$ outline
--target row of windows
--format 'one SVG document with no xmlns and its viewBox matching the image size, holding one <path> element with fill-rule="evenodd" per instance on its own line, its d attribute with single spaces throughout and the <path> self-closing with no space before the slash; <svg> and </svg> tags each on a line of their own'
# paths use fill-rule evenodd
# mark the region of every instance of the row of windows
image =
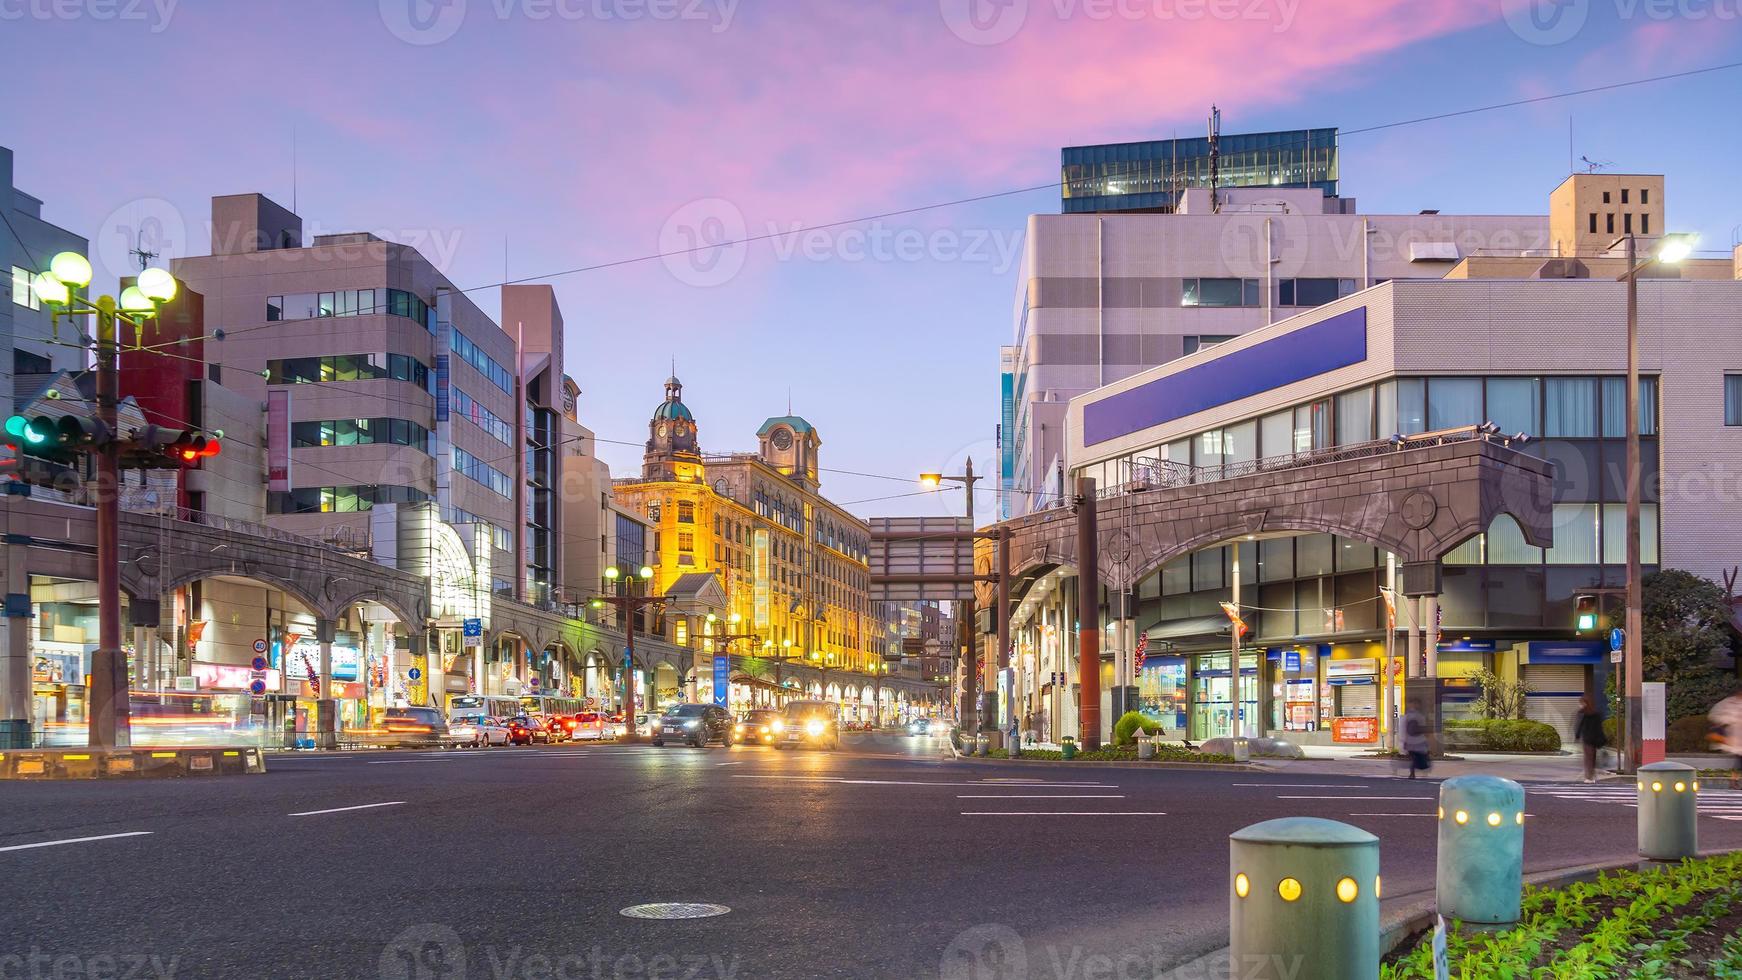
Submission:
<svg viewBox="0 0 1742 980">
<path fill-rule="evenodd" d="M 513 539 L 511 531 L 483 517 L 457 507 L 449 507 L 444 517 L 447 523 L 456 525 L 469 524 L 483 524 L 490 530 L 493 546 L 496 550 L 513 551 Z"/>
<path fill-rule="evenodd" d="M 1181 305 L 1189 307 L 1261 307 L 1263 280 L 1234 278 L 1205 278 L 1182 279 Z M 1323 278 L 1287 278 L 1278 282 L 1278 306 L 1318 307 L 1355 291 L 1357 286 L 1355 279 Z"/>
<path fill-rule="evenodd" d="M 385 417 L 318 421 L 301 421 L 291 424 L 292 447 L 346 446 L 384 444 L 412 446 L 426 453 L 433 453 L 432 436 L 429 430 L 420 424 L 403 419 Z"/>
<path fill-rule="evenodd" d="M 414 294 L 399 289 L 381 288 L 323 292 L 282 296 L 269 296 L 266 300 L 266 321 L 272 321 L 381 314 L 394 315 L 414 320 L 426 329 L 430 327 L 429 306 Z"/>
<path fill-rule="evenodd" d="M 512 393 L 514 388 L 514 376 L 504 367 L 493 359 L 467 337 L 456 329 L 452 333 L 452 348 L 454 352 L 504 392 Z"/>
<path fill-rule="evenodd" d="M 458 447 L 453 448 L 453 469 L 503 497 L 512 499 L 514 492 L 513 481 L 511 477 Z"/>
<path fill-rule="evenodd" d="M 376 504 L 399 503 L 420 503 L 431 499 L 428 494 L 414 488 L 394 485 L 358 485 L 352 486 L 296 488 L 290 491 L 269 493 L 269 512 L 275 514 L 335 513 L 368 511 Z"/>
<path fill-rule="evenodd" d="M 455 386 L 453 390 L 455 411 L 494 438 L 508 446 L 513 447 L 513 428 L 498 416 L 480 404 L 470 394 Z"/>
<path fill-rule="evenodd" d="M 1639 233 L 1643 235 L 1651 235 L 1650 213 L 1639 213 Z M 1622 234 L 1634 234 L 1634 213 L 1627 212 L 1622 214 L 1623 220 Z M 1615 214 L 1611 212 L 1605 214 L 1605 223 L 1604 233 L 1609 234 L 1616 234 Z M 1598 213 L 1590 212 L 1588 216 L 1589 220 L 1588 229 L 1590 234 L 1596 234 L 1598 230 Z"/>
<path fill-rule="evenodd" d="M 432 393 L 432 373 L 427 365 L 410 355 L 393 353 L 381 354 L 366 353 L 362 354 L 276 359 L 267 362 L 267 384 L 288 384 L 389 379 L 409 382 Z"/>
<path fill-rule="evenodd" d="M 1581 377 L 1403 378 L 1363 387 L 1172 442 L 1155 451 L 1163 460 L 1198 467 L 1219 467 L 1409 434 L 1494 422 L 1505 434 L 1520 433 L 1551 440 L 1625 437 L 1626 382 L 1622 377 Z M 1656 379 L 1641 378 L 1638 425 L 1643 436 L 1657 435 Z M 1140 452 L 1130 460 L 1087 467 L 1084 472 L 1110 486 L 1130 479 L 1129 463 L 1149 454 Z M 1742 422 L 1742 379 L 1735 383 L 1735 408 Z M 1526 451 L 1543 451 L 1533 443 Z"/>
</svg>

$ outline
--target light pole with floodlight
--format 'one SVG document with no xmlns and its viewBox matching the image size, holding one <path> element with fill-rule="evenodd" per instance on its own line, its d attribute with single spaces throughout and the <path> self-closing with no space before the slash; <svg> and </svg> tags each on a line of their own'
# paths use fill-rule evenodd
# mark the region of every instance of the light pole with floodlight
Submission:
<svg viewBox="0 0 1742 980">
<path fill-rule="evenodd" d="M 635 673 L 634 646 L 637 619 L 644 608 L 657 606 L 665 602 L 662 596 L 638 595 L 634 583 L 641 582 L 645 588 L 651 583 L 654 573 L 651 567 L 642 565 L 637 575 L 628 579 L 628 589 L 625 594 L 596 597 L 591 603 L 595 609 L 610 605 L 624 614 L 626 641 L 622 678 L 621 699 L 624 717 L 624 742 L 634 742 L 638 735 L 636 721 L 634 677 Z M 606 567 L 604 574 L 607 580 L 614 584 L 625 578 L 616 566 Z M 651 710 L 652 693 L 650 684 L 648 706 Z"/>
</svg>

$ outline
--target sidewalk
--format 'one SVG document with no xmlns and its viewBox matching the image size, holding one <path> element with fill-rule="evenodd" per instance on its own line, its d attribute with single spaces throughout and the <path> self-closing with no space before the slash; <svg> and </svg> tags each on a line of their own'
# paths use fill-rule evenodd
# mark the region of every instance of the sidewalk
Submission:
<svg viewBox="0 0 1742 980">
<path fill-rule="evenodd" d="M 1454 760 L 1436 760 L 1425 776 L 1435 780 L 1475 774 L 1500 776 L 1522 782 L 1581 782 L 1583 777 L 1582 757 L 1571 752 L 1560 755 L 1477 753 L 1466 752 Z M 1307 746 L 1305 760 L 1261 760 L 1276 771 L 1306 775 L 1335 775 L 1371 777 L 1400 775 L 1401 770 L 1396 762 L 1388 759 L 1367 757 L 1372 748 L 1348 746 Z M 1702 756 L 1671 756 L 1670 760 L 1700 767 L 1712 767 L 1720 757 L 1709 755 Z M 1598 778 L 1624 778 L 1599 768 Z"/>
</svg>

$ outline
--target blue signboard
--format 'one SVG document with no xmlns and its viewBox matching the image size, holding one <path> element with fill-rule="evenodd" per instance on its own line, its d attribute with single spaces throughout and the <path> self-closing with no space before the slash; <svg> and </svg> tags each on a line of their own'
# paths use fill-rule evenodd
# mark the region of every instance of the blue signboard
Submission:
<svg viewBox="0 0 1742 980">
<path fill-rule="evenodd" d="M 1604 661 L 1601 641 L 1533 641 L 1528 644 L 1528 664 L 1598 664 Z"/>
<path fill-rule="evenodd" d="M 1621 627 L 1611 628 L 1609 636 L 1610 652 L 1621 651 L 1625 648 L 1625 632 Z"/>
<path fill-rule="evenodd" d="M 729 674 L 730 664 L 729 657 L 725 655 L 716 655 L 713 659 L 713 700 L 715 705 L 724 707 L 728 704 L 729 686 Z"/>
<path fill-rule="evenodd" d="M 1367 330 L 1366 307 L 1359 307 L 1295 330 L 1085 404 L 1083 412 L 1083 441 L 1089 447 L 1367 360 Z"/>
<path fill-rule="evenodd" d="M 482 626 L 480 618 L 468 618 L 463 621 L 463 636 L 470 638 L 481 638 L 482 634 Z"/>
<path fill-rule="evenodd" d="M 436 355 L 436 387 L 435 394 L 437 422 L 450 421 L 450 355 L 443 353 Z"/>
</svg>

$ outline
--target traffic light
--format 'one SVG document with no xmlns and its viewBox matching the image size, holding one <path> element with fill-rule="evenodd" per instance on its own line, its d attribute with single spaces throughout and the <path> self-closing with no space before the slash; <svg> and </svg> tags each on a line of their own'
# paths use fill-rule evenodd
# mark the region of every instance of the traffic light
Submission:
<svg viewBox="0 0 1742 980">
<path fill-rule="evenodd" d="M 1597 597 L 1593 595 L 1581 595 L 1576 597 L 1576 631 L 1581 634 L 1591 632 L 1597 628 L 1598 618 L 1598 608 Z"/>
<path fill-rule="evenodd" d="M 214 435 L 208 435 L 197 430 L 185 430 L 170 446 L 170 453 L 183 464 L 196 464 L 202 459 L 218 455 L 221 449 L 220 440 Z"/>
<path fill-rule="evenodd" d="M 5 424 L 7 443 L 22 453 L 40 458 L 64 462 L 87 450 L 106 445 L 111 440 L 111 434 L 103 423 L 94 419 L 83 419 L 70 415 L 57 417 L 43 416 L 28 418 L 19 414 L 8 418 Z"/>
<path fill-rule="evenodd" d="M 196 429 L 181 430 L 150 424 L 131 432 L 131 439 L 121 445 L 122 468 L 149 469 L 169 469 L 198 464 L 203 459 L 218 455 L 221 450 L 221 433 L 206 433 Z"/>
</svg>

